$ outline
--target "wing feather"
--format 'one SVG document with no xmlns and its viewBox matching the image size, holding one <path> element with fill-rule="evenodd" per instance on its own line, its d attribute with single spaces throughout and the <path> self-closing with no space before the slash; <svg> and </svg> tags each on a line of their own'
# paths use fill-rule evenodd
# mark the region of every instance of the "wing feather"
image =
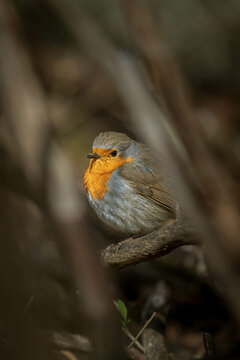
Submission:
<svg viewBox="0 0 240 360">
<path fill-rule="evenodd" d="M 171 212 L 175 213 L 176 207 L 176 200 L 174 194 L 173 187 L 168 177 L 164 175 L 164 171 L 160 171 L 160 169 L 154 169 L 144 166 L 136 164 L 130 163 L 126 163 L 121 168 L 120 172 L 123 177 L 127 180 L 132 188 L 136 193 L 141 195 L 157 204 Z"/>
</svg>

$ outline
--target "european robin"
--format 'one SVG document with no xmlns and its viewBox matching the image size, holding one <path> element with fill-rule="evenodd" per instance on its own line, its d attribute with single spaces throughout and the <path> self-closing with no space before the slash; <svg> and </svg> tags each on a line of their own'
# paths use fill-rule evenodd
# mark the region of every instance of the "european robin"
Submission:
<svg viewBox="0 0 240 360">
<path fill-rule="evenodd" d="M 131 235 L 148 233 L 164 225 L 170 220 L 175 218 L 176 203 L 171 184 L 164 165 L 164 160 L 162 155 L 157 153 L 145 145 L 130 138 L 125 134 L 116 132 L 103 132 L 96 137 L 93 143 L 92 152 L 86 156 L 91 159 L 89 165 L 84 175 L 84 185 L 91 205 L 100 219 L 118 231 Z"/>
</svg>

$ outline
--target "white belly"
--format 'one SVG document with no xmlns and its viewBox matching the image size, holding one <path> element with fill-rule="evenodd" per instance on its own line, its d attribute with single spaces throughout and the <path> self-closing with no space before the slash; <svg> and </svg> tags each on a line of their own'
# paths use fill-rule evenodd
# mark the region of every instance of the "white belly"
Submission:
<svg viewBox="0 0 240 360">
<path fill-rule="evenodd" d="M 90 203 L 101 220 L 116 230 L 130 234 L 143 233 L 147 233 L 163 225 L 169 217 L 169 213 L 165 209 L 142 196 L 133 192 L 131 187 L 128 182 L 119 176 L 112 175 L 108 183 L 108 192 L 104 194 L 104 199 L 92 200 L 91 195 L 88 193 L 88 198 Z"/>
</svg>

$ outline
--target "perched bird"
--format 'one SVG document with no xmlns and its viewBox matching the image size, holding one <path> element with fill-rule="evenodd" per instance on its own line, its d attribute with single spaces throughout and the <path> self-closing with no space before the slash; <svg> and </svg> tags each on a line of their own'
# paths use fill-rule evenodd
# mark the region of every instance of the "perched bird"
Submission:
<svg viewBox="0 0 240 360">
<path fill-rule="evenodd" d="M 100 219 L 110 226 L 119 231 L 130 235 L 139 234 L 145 234 L 164 225 L 169 220 L 175 218 L 176 202 L 170 182 L 165 169 L 163 156 L 151 149 L 147 146 L 130 138 L 126 134 L 115 132 L 103 132 L 96 137 L 93 143 L 92 152 L 86 156 L 91 159 L 89 165 L 84 175 L 84 185 L 91 205 Z"/>
</svg>

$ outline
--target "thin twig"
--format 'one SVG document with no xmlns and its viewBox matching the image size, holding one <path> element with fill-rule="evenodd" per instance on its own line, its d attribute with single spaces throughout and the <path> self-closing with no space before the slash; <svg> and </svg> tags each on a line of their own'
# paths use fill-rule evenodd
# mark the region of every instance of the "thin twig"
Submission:
<svg viewBox="0 0 240 360">
<path fill-rule="evenodd" d="M 142 328 L 132 342 L 128 345 L 127 349 L 129 349 L 137 340 L 141 335 L 145 328 L 146 328 L 156 315 L 156 312 L 154 312 L 151 317 L 147 320 Z"/>
<path fill-rule="evenodd" d="M 128 329 L 124 327 L 122 327 L 122 329 L 127 336 L 133 341 L 135 340 L 134 336 L 130 333 Z M 140 350 L 143 352 L 144 352 L 144 347 L 137 341 L 134 342 L 135 344 L 139 349 Z"/>
</svg>

